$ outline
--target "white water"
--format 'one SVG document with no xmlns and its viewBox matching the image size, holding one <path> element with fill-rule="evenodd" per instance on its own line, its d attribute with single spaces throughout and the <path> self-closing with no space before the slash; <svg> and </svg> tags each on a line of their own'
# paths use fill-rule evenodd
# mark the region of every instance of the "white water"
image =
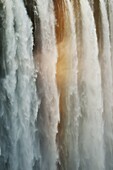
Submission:
<svg viewBox="0 0 113 170">
<path fill-rule="evenodd" d="M 55 170 L 56 168 L 56 163 L 58 159 L 58 154 L 56 142 L 56 135 L 58 130 L 57 129 L 59 118 L 59 98 L 57 90 L 56 81 L 56 76 L 55 78 L 56 72 L 57 52 L 55 36 L 55 22 L 53 5 L 52 0 L 47 0 L 45 3 L 45 0 L 37 0 L 37 8 L 39 12 L 40 21 L 41 27 L 41 33 L 42 49 L 41 53 L 37 53 L 39 52 L 37 51 L 36 57 L 38 73 L 40 86 L 38 93 L 40 94 L 41 101 L 38 120 L 39 133 L 40 137 L 41 158 L 40 169 L 43 170 Z"/>
<path fill-rule="evenodd" d="M 91 0 L 80 0 L 76 1 L 64 0 L 57 0 L 59 7 L 54 6 L 53 0 L 36 0 L 35 8 L 29 8 L 34 9 L 35 17 L 30 16 L 33 15 L 24 5 L 23 0 L 2 0 L 0 3 L 0 89 L 0 170 L 113 170 L 113 112 L 112 108 L 113 102 L 113 35 L 113 24 L 112 20 L 113 14 L 113 0 L 99 0 L 99 9 L 95 9 L 95 1 Z M 59 22 L 59 28 L 62 39 L 57 42 L 57 32 L 55 35 L 55 25 L 56 27 Z M 36 46 L 33 55 L 33 36 L 35 36 Z M 95 21 L 94 14 L 95 10 L 98 13 L 99 21 Z M 55 19 L 62 17 L 61 23 Z M 79 17 L 75 19 L 74 12 Z M 30 20 L 28 13 L 31 18 L 34 24 Z M 57 14 L 61 10 L 61 15 Z M 55 13 L 60 16 L 55 17 Z M 32 26 L 38 27 L 33 29 Z M 76 31 L 76 28 L 81 29 Z M 30 6 L 30 3 L 26 1 Z"/>
<path fill-rule="evenodd" d="M 6 62 L 6 74 L 5 78 L 1 81 L 3 88 L 1 92 L 3 96 L 1 100 L 2 104 L 1 117 L 1 122 L 2 120 L 5 128 L 4 133 L 4 138 L 2 139 L 2 133 L 1 136 L 1 142 L 3 142 L 1 145 L 1 154 L 5 160 L 2 164 L 1 168 L 6 169 L 9 167 L 10 170 L 22 170 L 24 169 L 31 170 L 33 165 L 34 157 L 34 147 L 35 134 L 34 136 L 35 128 L 35 120 L 37 116 L 38 106 L 35 84 L 34 83 L 34 70 L 32 52 L 33 41 L 32 40 L 32 29 L 30 20 L 28 18 L 27 13 L 24 7 L 23 1 L 14 0 L 7 1 L 3 1 L 4 5 L 5 17 L 5 25 L 6 50 L 6 54 L 4 55 Z M 3 130 L 0 132 L 3 133 Z"/>
<path fill-rule="evenodd" d="M 110 26 L 109 24 L 110 32 L 111 47 L 111 54 L 112 68 L 112 80 L 113 78 L 113 24 L 112 20 L 113 16 L 113 0 L 108 0 L 107 9 L 108 7 L 108 17 Z"/>
<path fill-rule="evenodd" d="M 100 44 L 101 48 L 100 47 L 100 52 L 99 56 L 101 68 L 102 79 L 103 97 L 103 109 L 104 127 L 105 147 L 106 157 L 106 169 L 113 169 L 112 155 L 113 153 L 113 121 L 112 123 L 113 115 L 112 109 L 113 105 L 113 101 L 112 84 L 112 75 L 111 58 L 110 44 L 110 40 L 109 36 L 110 36 L 108 19 L 106 7 L 104 0 L 100 0 L 100 6 L 102 25 L 102 32 Z"/>
<path fill-rule="evenodd" d="M 59 143 L 59 149 L 61 153 L 61 169 L 65 169 L 66 170 L 70 169 L 73 170 L 78 169 L 79 165 L 78 141 L 78 136 L 79 118 L 80 114 L 79 105 L 78 95 L 77 74 L 77 65 L 78 61 L 77 56 L 76 37 L 75 28 L 75 21 L 72 4 L 71 4 L 69 0 L 66 0 L 65 3 L 66 7 L 65 16 L 65 24 L 64 31 L 65 33 L 64 38 L 62 42 L 58 44 L 59 55 L 58 68 L 58 76 L 57 74 L 59 85 L 59 91 L 61 96 L 60 100 L 61 104 L 61 120 L 60 124 L 61 128 L 60 131 L 61 131 L 59 135 L 61 136 Z M 66 155 L 65 159 L 64 156 L 62 159 L 62 155 Z"/>
<path fill-rule="evenodd" d="M 68 93 L 66 97 L 68 102 L 67 109 L 67 128 L 66 126 L 67 131 L 68 145 L 67 145 L 69 149 L 68 152 L 69 158 L 67 168 L 67 170 L 69 169 L 73 170 L 77 170 L 79 166 L 79 156 L 78 145 L 78 141 L 79 131 L 78 133 L 79 125 L 79 120 L 80 112 L 79 103 L 78 92 L 77 75 L 78 71 L 77 68 L 78 64 L 77 51 L 76 37 L 75 24 L 76 24 L 74 14 L 73 7 L 69 0 L 65 1 L 67 2 L 68 13 L 70 22 L 70 35 L 68 35 L 70 40 L 68 43 L 69 43 L 69 53 L 68 55 L 69 59 L 68 59 L 71 64 L 71 66 L 69 74 L 70 80 L 68 85 L 68 89 L 65 89 L 69 92 Z M 73 130 L 74 128 L 74 132 Z M 73 144 L 73 148 L 72 146 Z"/>
<path fill-rule="evenodd" d="M 81 113 L 82 115 L 80 125 L 80 142 L 79 140 L 80 146 L 80 169 L 87 170 L 104 170 L 104 152 L 103 131 L 103 124 L 102 113 L 103 109 L 101 91 L 101 77 L 99 64 L 98 59 L 98 51 L 97 40 L 94 21 L 93 14 L 89 5 L 88 1 L 80 0 L 81 9 L 82 25 L 82 35 L 83 33 L 82 40 L 82 52 L 80 62 L 79 74 L 80 74 L 79 86 L 81 107 Z"/>
</svg>

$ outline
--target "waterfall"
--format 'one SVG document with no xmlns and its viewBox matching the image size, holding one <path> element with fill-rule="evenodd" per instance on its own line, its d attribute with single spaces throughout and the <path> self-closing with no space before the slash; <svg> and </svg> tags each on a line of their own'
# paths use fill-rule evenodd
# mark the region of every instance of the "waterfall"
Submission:
<svg viewBox="0 0 113 170">
<path fill-rule="evenodd" d="M 20 170 L 24 169 L 31 170 L 33 165 L 34 157 L 34 153 L 35 145 L 34 147 L 35 134 L 34 136 L 35 128 L 35 120 L 37 116 L 38 104 L 35 84 L 34 81 L 34 67 L 32 53 L 33 44 L 32 33 L 32 28 L 31 23 L 27 15 L 27 13 L 24 7 L 24 3 L 20 0 L 21 1 L 15 0 L 8 1 L 3 1 L 4 19 L 4 24 L 3 28 L 5 28 L 4 33 L 4 41 L 5 49 L 2 57 L 5 63 L 5 68 L 4 66 L 5 73 L 4 77 L 0 79 L 1 88 L 0 92 L 1 96 L 0 101 L 0 120 L 1 124 L 0 131 L 0 144 L 1 150 L 0 163 L 1 169 Z"/>
<path fill-rule="evenodd" d="M 63 169 L 67 170 L 69 169 L 73 170 L 78 169 L 79 164 L 78 149 L 78 138 L 79 114 L 80 116 L 79 109 L 78 91 L 77 82 L 77 62 L 78 64 L 77 57 L 76 39 L 75 26 L 75 21 L 72 4 L 71 4 L 69 0 L 67 0 L 65 3 L 67 9 L 64 13 L 64 19 L 66 23 L 64 25 L 64 35 L 63 40 L 59 43 L 58 44 L 58 52 L 59 56 L 57 66 L 57 77 L 58 87 L 60 94 L 60 110 L 61 116 L 59 126 L 59 130 L 58 137 L 59 145 L 60 157 L 61 161 L 59 167 L 59 169 L 63 170 Z M 66 158 L 64 158 L 64 155 L 66 155 Z"/>
<path fill-rule="evenodd" d="M 104 127 L 105 146 L 106 156 L 106 169 L 113 169 L 112 157 L 113 151 L 113 145 L 112 147 L 113 139 L 113 133 L 112 135 L 113 129 L 113 124 L 112 119 L 113 115 L 112 111 L 113 103 L 112 105 L 113 100 L 112 85 L 112 75 L 111 58 L 110 44 L 110 40 L 109 36 L 110 36 L 108 18 L 107 13 L 106 6 L 105 2 L 102 0 L 100 0 L 100 9 L 101 21 L 101 25 L 102 29 L 100 31 L 100 37 L 99 41 L 100 49 L 99 57 L 101 69 L 102 78 L 102 82 L 103 100 L 103 107 Z"/>
<path fill-rule="evenodd" d="M 36 61 L 36 65 L 38 72 L 38 77 L 37 81 L 38 87 L 38 94 L 39 92 L 41 102 L 39 110 L 38 123 L 38 127 L 39 131 L 41 156 L 40 169 L 43 170 L 55 170 L 56 168 L 56 163 L 58 159 L 58 154 L 56 142 L 56 135 L 58 130 L 57 129 L 59 118 L 59 97 L 57 89 L 56 80 L 56 72 L 57 52 L 55 34 L 55 22 L 53 4 L 52 0 L 47 0 L 46 2 L 43 0 L 37 0 L 37 12 L 39 16 L 40 20 L 41 34 L 41 43 L 42 45 L 41 52 L 36 51 L 35 57 Z"/>
<path fill-rule="evenodd" d="M 113 170 L 113 20 L 113 0 L 22 0 L 0 0 L 0 170 Z"/>
<path fill-rule="evenodd" d="M 89 170 L 96 170 L 94 169 L 104 170 L 104 153 L 103 132 L 103 124 L 102 113 L 103 109 L 101 91 L 101 80 L 100 69 L 98 59 L 98 51 L 97 40 L 94 21 L 93 14 L 89 5 L 88 1 L 81 0 L 80 3 L 81 7 L 82 27 L 82 38 L 81 57 L 79 63 L 79 75 L 78 79 L 79 83 L 80 98 L 81 106 L 81 114 L 82 114 L 80 126 L 80 154 L 81 158 L 80 169 Z"/>
</svg>

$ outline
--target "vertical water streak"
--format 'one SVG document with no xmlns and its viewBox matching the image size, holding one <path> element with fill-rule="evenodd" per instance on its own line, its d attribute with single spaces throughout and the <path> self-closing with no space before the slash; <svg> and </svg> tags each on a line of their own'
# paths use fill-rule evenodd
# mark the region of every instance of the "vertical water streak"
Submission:
<svg viewBox="0 0 113 170">
<path fill-rule="evenodd" d="M 111 45 L 111 48 L 110 48 L 111 49 L 112 80 L 113 80 L 113 21 L 112 21 L 112 18 L 113 18 L 113 0 L 107 0 L 108 18 L 109 19 L 109 28 L 110 28 L 110 41 L 111 42 L 110 45 Z M 112 83 L 113 83 L 113 82 Z M 113 85 L 112 85 L 113 86 Z M 112 91 L 113 91 L 113 90 Z M 113 93 L 113 92 L 112 93 Z"/>
<path fill-rule="evenodd" d="M 58 54 L 59 54 L 57 66 L 57 79 L 58 87 L 60 95 L 60 114 L 61 120 L 59 124 L 59 129 L 58 138 L 59 148 L 60 160 L 58 169 L 61 170 L 65 169 L 66 170 L 70 169 L 73 170 L 77 170 L 79 166 L 78 145 L 78 133 L 79 119 L 78 121 L 79 115 L 79 106 L 78 97 L 77 76 L 77 54 L 76 41 L 75 24 L 75 20 L 73 12 L 73 8 L 71 2 L 68 0 L 64 1 L 64 6 L 63 8 L 59 10 L 62 14 L 65 22 L 63 27 L 62 28 L 60 27 L 58 28 L 56 33 L 58 37 Z M 59 32 L 61 29 L 63 33 L 63 37 L 61 41 L 59 43 Z M 57 24 L 61 23 L 57 20 Z M 56 11 L 57 16 L 58 15 L 58 11 Z M 62 24 L 61 24 L 57 26 L 62 26 Z M 61 22 L 63 22 L 62 19 Z M 60 1 L 59 4 L 60 6 Z"/>
<path fill-rule="evenodd" d="M 39 85 L 38 92 L 40 96 L 41 100 L 40 108 L 39 110 L 38 123 L 40 138 L 41 157 L 40 164 L 40 169 L 43 170 L 56 170 L 56 166 L 58 158 L 58 153 L 57 149 L 56 140 L 57 129 L 59 118 L 59 99 L 57 90 L 56 79 L 56 72 L 57 52 L 56 46 L 55 31 L 55 20 L 53 4 L 52 0 L 37 0 L 37 11 L 39 15 L 40 24 L 41 38 L 41 50 L 36 52 L 35 56 L 36 60 L 36 63 L 38 71 L 38 75 L 37 82 Z"/>
<path fill-rule="evenodd" d="M 6 169 L 13 170 L 32 170 L 34 161 L 34 155 L 35 145 L 34 147 L 35 139 L 35 120 L 37 116 L 38 106 L 37 96 L 36 91 L 34 80 L 34 68 L 32 50 L 33 46 L 32 35 L 32 26 L 27 14 L 24 4 L 22 0 L 18 1 L 19 0 L 11 0 L 9 1 L 5 0 L 3 1 L 5 13 L 5 40 L 6 52 L 5 56 L 6 64 L 6 76 L 3 80 L 3 85 L 4 99 L 2 102 L 3 111 L 2 109 L 2 119 L 5 120 L 8 137 L 7 136 L 4 142 L 1 146 L 1 155 L 3 154 L 4 160 L 6 165 Z M 4 143 L 8 143 L 8 146 L 4 148 Z M 8 156 L 3 153 L 9 151 Z"/>
<path fill-rule="evenodd" d="M 109 25 L 107 13 L 106 6 L 106 1 L 102 0 L 100 0 L 100 8 L 101 22 L 101 26 L 99 43 L 99 47 L 100 51 L 99 50 L 99 55 L 101 70 L 102 79 L 103 97 L 103 104 L 104 108 L 103 112 L 104 122 L 104 133 L 106 158 L 106 163 L 105 161 L 106 167 L 106 169 L 113 169 L 113 161 L 112 163 L 113 155 L 113 145 L 112 147 L 113 141 L 113 110 L 112 112 L 113 104 L 113 99 L 112 76 L 112 68 L 111 57 L 110 38 Z"/>
<path fill-rule="evenodd" d="M 98 50 L 96 33 L 93 14 L 88 1 L 80 0 L 81 11 L 82 23 L 82 39 L 81 56 L 79 59 L 79 63 L 78 67 L 79 75 L 78 79 L 79 83 L 79 90 L 80 98 L 81 112 L 82 116 L 80 122 L 80 132 L 79 136 L 80 150 L 80 170 L 103 170 L 105 169 L 104 164 L 104 151 L 103 130 L 103 124 L 102 113 L 103 109 L 101 91 L 101 76 L 98 58 Z"/>
<path fill-rule="evenodd" d="M 4 48 L 5 48 L 3 56 L 1 56 L 1 59 L 2 57 L 6 67 L 4 68 L 5 72 L 5 76 L 2 78 L 0 78 L 0 83 L 1 87 L 0 94 L 0 107 L 1 105 L 0 112 L 0 120 L 1 124 L 0 129 L 0 145 L 1 151 L 0 160 L 0 164 L 2 169 L 7 169 L 10 165 L 10 153 L 12 150 L 11 138 L 12 138 L 11 130 L 11 126 L 12 120 L 11 122 L 12 116 L 11 112 L 12 110 L 12 104 L 15 99 L 14 98 L 14 93 L 16 81 L 15 78 L 15 71 L 17 68 L 17 64 L 15 60 L 16 49 L 16 45 L 14 33 L 13 24 L 13 19 L 14 19 L 12 11 L 12 1 L 10 2 L 2 1 L 1 4 L 3 7 L 3 11 L 1 10 L 4 14 L 4 16 L 3 21 L 4 19 L 3 27 L 4 31 L 3 32 L 4 36 L 3 37 L 4 40 L 0 40 L 4 42 Z M 7 81 L 10 80 L 8 83 L 9 85 L 8 89 L 5 87 L 4 86 L 5 82 Z M 9 69 L 8 65 L 9 61 L 7 60 L 10 60 L 11 69 Z M 9 19 L 10 17 L 10 21 Z M 9 74 L 8 72 L 9 70 Z M 10 83 L 11 81 L 11 85 Z"/>
</svg>

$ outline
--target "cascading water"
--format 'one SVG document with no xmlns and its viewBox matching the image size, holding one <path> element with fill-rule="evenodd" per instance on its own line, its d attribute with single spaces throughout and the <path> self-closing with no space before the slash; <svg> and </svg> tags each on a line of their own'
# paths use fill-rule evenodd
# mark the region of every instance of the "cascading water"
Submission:
<svg viewBox="0 0 113 170">
<path fill-rule="evenodd" d="M 0 0 L 0 170 L 113 170 L 113 92 L 113 24 L 112 20 L 113 12 L 113 0 L 20 0 Z"/>
<path fill-rule="evenodd" d="M 73 8 L 72 5 L 69 0 L 66 0 L 65 3 L 67 9 L 64 13 L 64 17 L 66 24 L 64 24 L 64 35 L 63 40 L 59 43 L 58 44 L 58 52 L 59 56 L 57 66 L 57 80 L 59 89 L 60 97 L 60 112 L 61 114 L 59 126 L 59 131 L 58 136 L 60 156 L 61 161 L 60 162 L 59 169 L 63 169 L 67 170 L 69 169 L 73 170 L 78 169 L 79 164 L 78 153 L 78 129 L 79 121 L 78 123 L 79 113 L 79 102 L 78 97 L 77 76 L 77 56 L 76 39 L 76 35 L 74 25 L 75 27 L 75 20 L 73 12 Z"/>
<path fill-rule="evenodd" d="M 38 92 L 40 95 L 41 102 L 39 110 L 38 123 L 40 145 L 41 155 L 40 169 L 43 170 L 55 170 L 56 168 L 56 163 L 58 159 L 58 155 L 56 141 L 57 127 L 59 119 L 59 100 L 55 76 L 56 72 L 57 53 L 55 35 L 55 21 L 53 8 L 53 4 L 52 0 L 47 0 L 46 2 L 43 0 L 37 0 L 37 12 L 39 13 L 41 32 L 41 42 L 42 46 L 40 54 L 37 50 L 35 57 L 37 63 L 38 77 L 37 82 L 39 86 L 38 87 Z"/>
<path fill-rule="evenodd" d="M 100 7 L 101 27 L 99 37 L 99 58 L 101 69 L 102 84 L 103 98 L 103 109 L 104 127 L 105 147 L 106 157 L 106 169 L 113 169 L 112 155 L 113 153 L 113 144 L 112 146 L 113 140 L 113 123 L 112 121 L 113 113 L 112 111 L 113 103 L 112 82 L 112 69 L 111 64 L 112 66 L 111 59 L 110 42 L 109 34 L 110 35 L 109 29 L 108 16 L 107 17 L 106 3 L 103 1 L 105 0 L 100 0 Z"/>
<path fill-rule="evenodd" d="M 2 56 L 5 63 L 4 72 L 5 70 L 5 76 L 0 78 L 1 86 L 1 91 L 0 106 L 1 104 L 0 113 L 0 120 L 1 124 L 0 133 L 1 157 L 0 156 L 1 164 L 0 168 L 3 169 L 16 170 L 20 170 L 24 169 L 31 170 L 33 165 L 34 157 L 34 152 L 35 148 L 34 144 L 35 136 L 35 120 L 37 116 L 38 104 L 35 84 L 34 81 L 34 67 L 32 55 L 32 47 L 33 43 L 32 36 L 32 30 L 31 23 L 27 15 L 24 5 L 23 1 L 10 0 L 12 1 L 3 1 L 3 2 L 4 24 L 3 28 L 4 36 L 4 42 L 3 40 L 5 50 Z M 19 7 L 22 13 L 18 12 Z"/>
<path fill-rule="evenodd" d="M 107 6 L 108 10 L 108 15 L 109 23 L 110 33 L 111 47 L 111 53 L 112 67 L 112 73 L 113 71 L 113 24 L 112 20 L 113 16 L 113 0 L 108 0 Z M 113 75 L 112 78 L 113 80 Z"/>
<path fill-rule="evenodd" d="M 80 169 L 89 170 L 96 170 L 94 169 L 104 170 L 104 159 L 103 128 L 102 112 L 103 106 L 102 106 L 101 85 L 101 78 L 99 65 L 98 58 L 98 52 L 97 41 L 93 16 L 93 14 L 89 5 L 88 1 L 80 0 L 81 11 L 82 27 L 82 39 L 81 56 L 79 60 L 79 75 L 78 80 L 81 108 L 81 112 L 82 116 L 80 122 L 80 155 L 81 159 L 80 165 Z"/>
</svg>

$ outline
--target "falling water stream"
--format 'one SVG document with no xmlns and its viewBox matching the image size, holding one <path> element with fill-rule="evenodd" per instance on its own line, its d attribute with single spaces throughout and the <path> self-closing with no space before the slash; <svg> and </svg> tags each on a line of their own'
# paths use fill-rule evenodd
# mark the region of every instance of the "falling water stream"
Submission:
<svg viewBox="0 0 113 170">
<path fill-rule="evenodd" d="M 113 20 L 113 0 L 20 0 L 0 0 L 0 170 L 113 170 Z"/>
<path fill-rule="evenodd" d="M 101 79 L 99 63 L 98 58 L 98 50 L 97 41 L 94 22 L 93 14 L 89 5 L 88 1 L 80 0 L 81 9 L 82 29 L 82 40 L 81 55 L 79 63 L 80 70 L 79 73 L 79 88 L 81 107 L 81 112 L 82 116 L 80 122 L 80 151 L 81 159 L 80 168 L 86 170 L 96 170 L 94 169 L 104 170 L 104 153 L 103 132 L 103 125 L 102 112 L 103 110 L 101 90 Z M 91 146 L 93 145 L 94 147 Z"/>
<path fill-rule="evenodd" d="M 13 0 L 15 1 L 3 1 L 3 11 L 4 15 L 3 30 L 4 36 L 3 34 L 4 51 L 1 56 L 2 60 L 4 60 L 4 77 L 0 77 L 0 82 L 1 86 L 0 91 L 1 95 L 0 100 L 0 120 L 1 124 L 0 131 L 0 143 L 1 147 L 0 166 L 1 169 L 21 170 L 24 169 L 31 170 L 33 164 L 35 145 L 34 147 L 35 135 L 35 120 L 37 116 L 38 106 L 38 100 L 36 92 L 36 87 L 34 81 L 34 67 L 32 55 L 33 38 L 32 37 L 32 27 L 31 22 L 28 17 L 23 1 Z M 22 13 L 18 12 L 19 7 Z"/>
</svg>

